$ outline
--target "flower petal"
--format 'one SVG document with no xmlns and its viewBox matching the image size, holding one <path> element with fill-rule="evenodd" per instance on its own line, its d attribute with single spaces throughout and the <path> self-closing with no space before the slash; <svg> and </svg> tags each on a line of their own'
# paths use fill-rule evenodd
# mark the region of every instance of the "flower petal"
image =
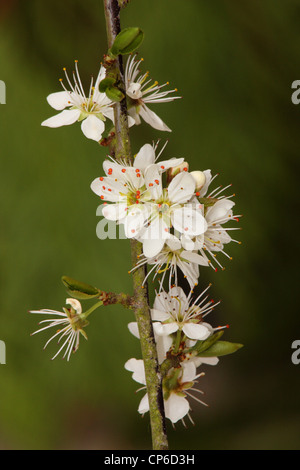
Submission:
<svg viewBox="0 0 300 470">
<path fill-rule="evenodd" d="M 134 167 L 144 172 L 147 167 L 155 163 L 155 152 L 153 146 L 149 144 L 145 144 L 145 145 L 141 147 L 141 148 L 137 154 L 134 161 Z"/>
<path fill-rule="evenodd" d="M 211 332 L 207 327 L 203 325 L 190 322 L 189 323 L 185 323 L 185 324 L 182 329 L 186 336 L 191 339 L 200 340 L 204 340 L 208 338 L 211 334 Z"/>
<path fill-rule="evenodd" d="M 175 209 L 171 215 L 172 223 L 175 229 L 181 233 L 185 234 L 190 237 L 198 235 L 204 233 L 207 229 L 207 223 L 205 219 L 200 212 L 195 210 L 190 207 L 182 207 L 184 208 Z"/>
<path fill-rule="evenodd" d="M 139 113 L 142 118 L 150 125 L 154 128 L 158 130 L 171 132 L 171 130 L 158 116 L 145 105 L 142 105 L 140 109 Z"/>
<path fill-rule="evenodd" d="M 186 415 L 188 414 L 190 408 L 187 399 L 181 396 L 179 396 L 174 393 L 172 393 L 168 399 L 164 402 L 165 412 L 166 417 L 171 420 L 172 423 L 175 423 Z"/>
<path fill-rule="evenodd" d="M 41 126 L 46 126 L 52 128 L 56 128 L 67 125 L 71 125 L 79 119 L 81 113 L 79 109 L 74 109 L 72 110 L 65 110 L 58 114 L 42 122 Z"/>
<path fill-rule="evenodd" d="M 154 322 L 153 324 L 153 328 L 155 333 L 160 336 L 167 336 L 177 331 L 178 329 L 178 324 L 175 322 L 163 324 L 159 322 Z"/>
<path fill-rule="evenodd" d="M 142 359 L 138 360 L 134 358 L 131 358 L 126 362 L 124 366 L 126 370 L 133 372 L 132 376 L 133 380 L 137 381 L 137 382 L 145 385 L 146 383 L 145 372 L 144 363 Z"/>
<path fill-rule="evenodd" d="M 62 110 L 67 107 L 72 105 L 71 98 L 71 94 L 70 94 L 66 91 L 59 91 L 61 92 L 56 92 L 49 95 L 48 94 L 47 100 L 51 107 L 57 110 Z"/>
<path fill-rule="evenodd" d="M 148 394 L 145 394 L 140 403 L 138 408 L 138 412 L 141 414 L 143 414 L 149 411 L 149 405 Z"/>
<path fill-rule="evenodd" d="M 195 191 L 195 181 L 193 177 L 189 173 L 185 172 L 181 172 L 173 178 L 168 188 L 168 195 L 170 200 L 174 203 L 184 203 L 189 201 L 193 195 Z"/>
<path fill-rule="evenodd" d="M 95 116 L 90 114 L 87 118 L 82 121 L 81 128 L 84 135 L 88 138 L 98 142 L 101 138 L 105 128 L 105 126 L 104 122 Z"/>
</svg>

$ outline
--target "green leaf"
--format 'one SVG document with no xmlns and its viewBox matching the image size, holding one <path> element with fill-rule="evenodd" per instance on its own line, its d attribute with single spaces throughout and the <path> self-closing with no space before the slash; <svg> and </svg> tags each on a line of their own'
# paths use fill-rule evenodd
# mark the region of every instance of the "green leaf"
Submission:
<svg viewBox="0 0 300 470">
<path fill-rule="evenodd" d="M 115 78 L 110 77 L 106 77 L 100 82 L 99 86 L 99 90 L 101 93 L 105 93 L 105 92 L 108 87 L 112 87 L 115 84 L 116 80 Z"/>
<path fill-rule="evenodd" d="M 136 27 L 129 27 L 122 30 L 117 36 L 112 46 L 108 52 L 112 57 L 116 57 L 120 54 L 124 55 L 125 54 L 129 54 L 135 51 L 139 47 L 142 42 L 144 37 L 144 33 L 140 28 Z"/>
<path fill-rule="evenodd" d="M 106 94 L 109 99 L 115 102 L 118 102 L 123 101 L 121 100 L 125 98 L 125 96 L 118 88 L 114 87 L 107 87 L 105 91 Z"/>
<path fill-rule="evenodd" d="M 90 299 L 98 297 L 100 293 L 99 289 L 96 288 L 88 284 L 78 281 L 67 276 L 63 276 L 62 281 L 67 290 L 67 291 L 71 296 L 82 300 L 86 299 Z"/>
<path fill-rule="evenodd" d="M 207 349 L 198 354 L 198 356 L 205 357 L 213 357 L 217 356 L 217 357 L 226 355 L 231 354 L 237 351 L 241 348 L 243 347 L 243 345 L 238 343 L 233 343 L 225 341 L 218 341 L 213 344 Z"/>
</svg>

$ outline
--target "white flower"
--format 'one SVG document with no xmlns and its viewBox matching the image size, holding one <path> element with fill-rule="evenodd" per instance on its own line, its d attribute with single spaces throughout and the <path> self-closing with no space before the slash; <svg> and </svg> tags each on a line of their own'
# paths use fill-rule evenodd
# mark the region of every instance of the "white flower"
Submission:
<svg viewBox="0 0 300 470">
<path fill-rule="evenodd" d="M 199 191 L 195 193 L 195 197 L 192 202 L 195 206 L 202 214 L 207 224 L 207 228 L 205 232 L 194 237 L 190 237 L 187 233 L 181 236 L 181 241 L 182 245 L 185 250 L 191 250 L 192 252 L 199 251 L 201 255 L 214 270 L 217 271 L 215 263 L 223 269 L 225 269 L 216 257 L 215 252 L 220 252 L 228 258 L 232 259 L 224 250 L 224 245 L 232 242 L 241 243 L 229 236 L 228 232 L 234 230 L 239 230 L 239 228 L 233 227 L 223 227 L 228 222 L 238 222 L 240 215 L 233 215 L 233 208 L 235 204 L 230 198 L 233 196 L 226 197 L 224 196 L 218 197 L 221 193 L 232 185 L 229 185 L 224 188 L 220 186 L 213 190 L 206 196 L 209 186 L 215 177 L 211 177 L 210 169 L 203 172 L 206 178 L 205 183 Z"/>
<path fill-rule="evenodd" d="M 81 127 L 82 131 L 87 138 L 94 140 L 98 142 L 102 137 L 105 127 L 104 121 L 108 118 L 113 121 L 113 102 L 107 98 L 106 93 L 99 93 L 99 83 L 105 76 L 105 69 L 101 66 L 98 76 L 94 85 L 92 78 L 88 96 L 86 96 L 83 88 L 78 69 L 77 62 L 75 60 L 75 71 L 73 75 L 74 84 L 73 85 L 64 67 L 64 70 L 68 84 L 69 90 L 66 88 L 61 79 L 60 80 L 63 87 L 64 91 L 54 93 L 50 94 L 47 98 L 48 103 L 56 110 L 61 111 L 60 113 L 42 122 L 42 125 L 54 128 L 60 127 L 66 125 L 71 125 L 77 121 L 81 121 Z"/>
<path fill-rule="evenodd" d="M 141 123 L 141 118 L 155 129 L 163 131 L 171 131 L 167 125 L 147 106 L 147 104 L 169 102 L 181 97 L 168 96 L 168 95 L 177 91 L 177 89 L 165 91 L 161 91 L 168 83 L 159 86 L 157 81 L 150 85 L 151 79 L 148 80 L 149 72 L 139 75 L 140 72 L 138 68 L 143 59 L 139 60 L 136 60 L 136 55 L 131 56 L 133 57 L 128 58 L 125 70 L 125 86 L 128 99 L 128 113 L 134 120 L 137 125 Z"/>
<path fill-rule="evenodd" d="M 212 301 L 207 301 L 207 296 L 197 305 L 198 300 L 205 294 L 209 287 L 202 292 L 198 297 L 195 302 L 191 303 L 192 290 L 187 298 L 182 288 L 175 286 L 167 293 L 163 291 L 157 294 L 151 312 L 152 320 L 154 321 L 153 326 L 154 330 L 157 335 L 167 336 L 180 330 L 185 334 L 188 339 L 205 341 L 214 331 L 210 324 L 203 322 L 203 315 L 206 315 L 212 311 L 214 306 Z"/>
<path fill-rule="evenodd" d="M 195 183 L 193 177 L 184 171 L 176 175 L 167 188 L 163 188 L 162 175 L 166 169 L 182 164 L 183 159 L 171 159 L 156 163 L 155 148 L 146 143 L 137 154 L 132 167 L 123 163 L 106 160 L 103 165 L 106 176 L 95 179 L 91 185 L 92 190 L 103 200 L 113 203 L 104 207 L 102 212 L 105 218 L 124 224 L 125 235 L 129 238 L 135 238 L 142 242 L 145 256 L 149 257 L 156 256 L 162 249 L 166 240 L 171 237 L 170 228 L 194 237 L 206 231 L 206 223 L 202 213 L 192 206 L 186 204 L 194 195 Z"/>
<path fill-rule="evenodd" d="M 169 273 L 169 288 L 170 290 L 173 283 L 178 284 L 178 269 L 180 269 L 190 286 L 192 288 L 198 284 L 199 272 L 199 266 L 208 266 L 207 258 L 200 255 L 194 251 L 188 251 L 183 248 L 180 240 L 175 236 L 170 234 L 170 236 L 166 241 L 164 246 L 160 252 L 155 256 L 147 258 L 145 255 L 142 255 L 131 272 L 145 264 L 149 264 L 151 267 L 143 282 L 143 286 L 149 276 L 154 272 L 153 281 L 157 276 L 161 275 L 160 282 L 160 289 L 161 291 L 167 273 Z"/>
<path fill-rule="evenodd" d="M 187 172 L 181 172 L 174 177 L 166 189 L 163 187 L 162 176 L 158 170 L 156 165 L 151 165 L 146 168 L 144 179 L 146 187 L 150 195 L 150 200 L 147 205 L 149 213 L 147 222 L 144 226 L 144 230 L 139 230 L 135 237 L 143 243 L 143 252 L 146 257 L 150 258 L 157 255 L 163 248 L 166 241 L 170 236 L 171 229 L 190 236 L 200 235 L 206 231 L 207 227 L 205 220 L 201 212 L 189 203 L 194 194 L 195 184 L 193 177 Z"/>
<path fill-rule="evenodd" d="M 189 413 L 190 411 L 190 406 L 186 397 L 187 395 L 193 398 L 202 404 L 207 406 L 204 402 L 190 394 L 188 390 L 192 390 L 201 393 L 201 391 L 194 388 L 194 384 L 197 379 L 204 374 L 196 374 L 196 367 L 193 361 L 192 361 L 181 364 L 180 370 L 176 369 L 176 382 L 172 381 L 172 388 L 167 387 L 168 383 L 166 379 L 163 382 L 163 388 L 164 402 L 165 416 L 173 423 L 183 419 L 187 414 L 192 421 Z M 143 360 L 139 360 L 132 358 L 125 363 L 125 369 L 133 373 L 132 376 L 133 380 L 143 385 L 142 389 L 145 389 L 146 382 L 144 364 Z M 148 394 L 146 393 L 140 402 L 138 409 L 139 414 L 143 414 L 149 411 L 149 405 Z"/>
<path fill-rule="evenodd" d="M 53 361 L 65 347 L 63 358 L 67 357 L 68 362 L 72 351 L 76 352 L 79 346 L 80 333 L 87 340 L 87 336 L 83 328 L 89 324 L 81 315 L 82 311 L 81 304 L 78 300 L 69 297 L 65 302 L 72 308 L 63 308 L 64 312 L 46 309 L 29 311 L 30 313 L 46 315 L 54 315 L 59 318 L 42 320 L 39 324 L 48 323 L 48 325 L 32 333 L 32 335 L 48 329 L 49 328 L 55 327 L 56 331 L 54 335 L 45 343 L 44 350 L 54 338 L 59 336 L 58 344 L 62 341 L 64 342 L 56 354 L 52 358 Z"/>
</svg>

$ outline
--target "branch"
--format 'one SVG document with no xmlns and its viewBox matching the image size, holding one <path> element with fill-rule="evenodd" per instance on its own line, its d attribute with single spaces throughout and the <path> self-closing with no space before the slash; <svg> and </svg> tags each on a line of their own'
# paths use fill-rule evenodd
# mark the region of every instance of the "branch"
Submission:
<svg viewBox="0 0 300 470">
<path fill-rule="evenodd" d="M 164 450 L 168 449 L 168 445 L 165 424 L 164 406 L 162 390 L 162 382 L 159 367 L 149 306 L 147 284 L 144 289 L 141 287 L 146 274 L 146 267 L 141 267 L 133 272 L 132 276 L 133 278 L 134 300 L 133 306 L 139 330 L 140 339 L 142 354 L 144 362 L 148 396 L 153 449 L 156 450 Z M 120 102 L 116 103 L 114 107 L 114 114 L 116 138 L 115 141 L 115 158 L 125 160 L 129 163 L 133 160 L 131 155 L 127 111 L 126 97 Z M 105 13 L 108 43 L 109 49 L 112 45 L 115 38 L 120 31 L 120 6 L 118 0 L 103 0 Z M 109 66 L 110 77 L 113 73 L 118 87 L 125 95 L 122 57 L 120 55 L 117 60 L 113 61 Z M 131 240 L 131 253 L 132 265 L 135 266 L 138 256 L 142 254 L 142 247 L 141 243 L 135 240 Z"/>
</svg>

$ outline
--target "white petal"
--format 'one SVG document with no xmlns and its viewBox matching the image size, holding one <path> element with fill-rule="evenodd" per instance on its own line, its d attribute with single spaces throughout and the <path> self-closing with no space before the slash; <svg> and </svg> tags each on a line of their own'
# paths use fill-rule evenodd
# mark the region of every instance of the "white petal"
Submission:
<svg viewBox="0 0 300 470">
<path fill-rule="evenodd" d="M 158 170 L 157 165 L 153 164 L 146 168 L 144 178 L 147 189 L 150 191 L 152 199 L 156 200 L 160 198 L 162 195 L 162 187 L 161 174 Z"/>
<path fill-rule="evenodd" d="M 124 366 L 126 370 L 133 372 L 132 377 L 136 382 L 140 383 L 145 385 L 146 383 L 144 363 L 142 359 L 138 360 L 134 358 L 131 358 L 126 362 Z"/>
<path fill-rule="evenodd" d="M 139 151 L 136 156 L 134 162 L 134 167 L 143 171 L 150 165 L 155 163 L 155 152 L 153 146 L 149 144 L 145 144 Z"/>
<path fill-rule="evenodd" d="M 118 203 L 120 204 L 110 204 L 103 207 L 102 212 L 103 216 L 108 220 L 114 221 L 121 220 L 127 215 L 127 204 L 123 203 Z"/>
<path fill-rule="evenodd" d="M 195 244 L 193 240 L 188 237 L 184 235 L 182 235 L 181 239 L 182 247 L 185 249 L 183 250 L 192 251 L 194 250 Z"/>
<path fill-rule="evenodd" d="M 207 223 L 205 219 L 200 212 L 195 210 L 190 207 L 185 207 L 174 210 L 171 215 L 172 223 L 175 229 L 181 233 L 185 234 L 190 237 L 198 235 L 204 233 L 207 229 Z"/>
<path fill-rule="evenodd" d="M 204 326 L 200 324 L 196 324 L 191 322 L 187 323 L 183 326 L 183 331 L 187 337 L 192 339 L 199 340 L 203 340 L 207 339 L 210 335 L 211 333 L 209 329 Z"/>
<path fill-rule="evenodd" d="M 124 226 L 125 234 L 127 238 L 131 238 L 139 236 L 140 231 L 143 229 L 145 221 L 145 215 L 143 211 L 135 208 L 136 209 L 129 210 L 127 216 L 124 220 Z"/>
<path fill-rule="evenodd" d="M 145 105 L 144 105 L 140 107 L 140 112 L 139 112 L 141 116 L 145 121 L 146 122 L 154 128 L 158 130 L 171 132 L 171 130 L 158 116 Z"/>
<path fill-rule="evenodd" d="M 201 188 L 200 193 L 200 197 L 202 197 L 206 194 L 212 178 L 211 171 L 211 169 L 203 171 L 203 172 L 205 176 L 205 183 L 203 187 Z"/>
<path fill-rule="evenodd" d="M 181 258 L 185 260 L 192 262 L 190 263 L 195 263 L 199 265 L 206 266 L 208 266 L 208 260 L 202 256 L 196 253 L 188 251 L 183 251 L 181 254 Z"/>
<path fill-rule="evenodd" d="M 193 177 L 189 173 L 185 172 L 181 172 L 173 178 L 168 188 L 168 192 L 169 198 L 173 203 L 184 203 L 189 201 L 193 195 L 195 191 L 195 181 Z"/>
<path fill-rule="evenodd" d="M 167 320 L 170 319 L 170 314 L 164 311 L 160 310 L 153 308 L 155 309 L 151 309 L 151 317 L 153 321 L 158 321 L 162 322 Z"/>
<path fill-rule="evenodd" d="M 76 312 L 77 314 L 81 314 L 82 312 L 82 307 L 80 302 L 76 299 L 72 298 L 68 298 L 67 300 L 66 298 L 66 304 L 70 305 Z"/>
<path fill-rule="evenodd" d="M 143 239 L 143 251 L 144 255 L 148 258 L 151 258 L 155 256 L 160 253 L 160 252 L 163 248 L 164 244 L 164 239 L 152 239 L 154 240 L 149 239 L 145 239 L 144 241 Z"/>
<path fill-rule="evenodd" d="M 166 170 L 180 165 L 184 162 L 184 158 L 170 158 L 172 159 L 162 161 L 158 163 L 157 164 L 161 170 Z"/>
<path fill-rule="evenodd" d="M 69 93 L 65 91 L 60 91 L 62 92 L 51 93 L 53 94 L 48 95 L 47 100 L 51 107 L 57 110 L 62 110 L 66 107 L 72 105 L 71 98 L 70 94 Z"/>
<path fill-rule="evenodd" d="M 140 403 L 138 408 L 138 412 L 141 414 L 143 414 L 149 411 L 149 405 L 148 394 L 146 394 L 142 399 Z"/>
<path fill-rule="evenodd" d="M 139 339 L 140 338 L 139 333 L 138 326 L 137 322 L 131 322 L 128 324 L 128 328 L 132 335 Z"/>
<path fill-rule="evenodd" d="M 172 393 L 168 399 L 164 402 L 165 412 L 166 417 L 171 420 L 172 423 L 175 423 L 186 415 L 188 414 L 189 410 L 190 409 L 189 404 L 186 398 L 179 396 L 174 393 Z"/>
<path fill-rule="evenodd" d="M 187 382 L 194 381 L 196 377 L 196 366 L 194 362 L 193 361 L 190 361 L 182 363 L 183 375 L 182 373 L 181 381 L 182 383 Z"/>
<path fill-rule="evenodd" d="M 81 113 L 79 109 L 75 109 L 73 110 L 65 110 L 58 114 L 42 122 L 41 126 L 46 126 L 51 128 L 55 128 L 67 125 L 71 125 L 79 119 Z"/>
<path fill-rule="evenodd" d="M 194 363 L 195 362 L 196 367 L 198 367 L 202 364 L 211 365 L 217 365 L 219 361 L 219 358 L 217 357 L 196 357 L 195 359 L 192 359 Z"/>
<path fill-rule="evenodd" d="M 178 330 L 178 326 L 176 322 L 169 323 L 163 324 L 159 322 L 154 322 L 153 324 L 153 328 L 155 333 L 160 336 L 167 336 L 177 331 Z"/>
<path fill-rule="evenodd" d="M 98 142 L 101 138 L 105 128 L 105 126 L 104 122 L 95 116 L 90 114 L 87 118 L 82 121 L 81 128 L 84 135 L 88 138 Z"/>
<path fill-rule="evenodd" d="M 206 219 L 208 223 L 212 223 L 217 221 L 223 219 L 228 216 L 231 211 L 231 209 L 235 204 L 234 202 L 228 199 L 224 198 L 216 202 L 213 206 L 208 209 L 206 215 Z"/>
</svg>

